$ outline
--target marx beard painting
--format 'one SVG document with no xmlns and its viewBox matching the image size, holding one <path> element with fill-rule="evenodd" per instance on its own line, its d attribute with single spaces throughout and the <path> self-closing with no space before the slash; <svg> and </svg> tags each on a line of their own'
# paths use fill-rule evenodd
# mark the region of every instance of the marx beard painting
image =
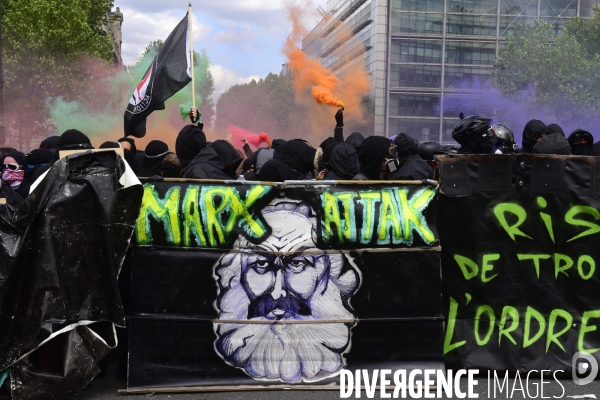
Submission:
<svg viewBox="0 0 600 400">
<path fill-rule="evenodd" d="M 272 233 L 260 244 L 252 244 L 241 236 L 235 242 L 233 252 L 222 256 L 213 269 L 218 286 L 218 295 L 215 305 L 219 316 L 213 327 L 216 334 L 215 350 L 230 365 L 241 369 L 254 379 L 279 380 L 285 383 L 313 382 L 337 375 L 345 365 L 344 354 L 350 350 L 351 330 L 357 317 L 350 304 L 351 297 L 360 287 L 361 273 L 349 256 L 339 253 L 325 253 L 317 249 L 317 222 L 310 207 L 304 203 L 284 201 L 262 208 L 264 221 L 271 227 Z"/>
</svg>

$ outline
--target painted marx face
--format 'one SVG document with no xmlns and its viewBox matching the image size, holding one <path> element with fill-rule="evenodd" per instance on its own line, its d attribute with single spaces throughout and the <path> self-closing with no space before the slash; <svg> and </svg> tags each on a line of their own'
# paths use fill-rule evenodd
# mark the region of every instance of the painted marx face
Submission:
<svg viewBox="0 0 600 400">
<path fill-rule="evenodd" d="M 348 258 L 341 254 L 325 254 L 316 248 L 316 226 L 309 207 L 300 203 L 280 203 L 263 209 L 263 217 L 273 232 L 261 244 L 253 245 L 240 236 L 234 247 L 253 250 L 249 252 L 232 253 L 224 255 L 215 267 L 215 276 L 219 285 L 219 295 L 216 305 L 220 319 L 228 322 L 215 323 L 215 331 L 218 337 L 215 343 L 216 350 L 229 364 L 241 368 L 255 379 L 277 379 L 289 383 L 317 381 L 337 374 L 344 364 L 343 353 L 349 348 L 350 332 L 355 317 L 348 300 L 360 285 L 360 272 Z M 320 320 L 340 320 L 332 323 L 316 323 Z M 238 319 L 241 323 L 230 323 Z"/>
</svg>

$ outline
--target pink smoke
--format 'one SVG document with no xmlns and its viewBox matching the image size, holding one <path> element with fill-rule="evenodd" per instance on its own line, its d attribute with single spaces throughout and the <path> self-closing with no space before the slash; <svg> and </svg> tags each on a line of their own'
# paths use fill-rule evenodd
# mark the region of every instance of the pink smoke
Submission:
<svg viewBox="0 0 600 400">
<path fill-rule="evenodd" d="M 257 134 L 253 132 L 245 130 L 237 126 L 233 125 L 229 125 L 228 132 L 231 136 L 231 142 L 234 147 L 242 149 L 243 145 L 242 139 L 247 140 L 248 144 L 256 150 L 263 143 L 267 143 L 267 147 L 271 147 L 271 140 L 268 134 L 264 132 Z"/>
</svg>

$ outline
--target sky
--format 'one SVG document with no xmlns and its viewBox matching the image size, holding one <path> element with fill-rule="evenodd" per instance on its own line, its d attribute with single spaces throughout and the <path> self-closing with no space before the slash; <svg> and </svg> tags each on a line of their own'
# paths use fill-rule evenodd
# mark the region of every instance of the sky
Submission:
<svg viewBox="0 0 600 400">
<path fill-rule="evenodd" d="M 196 0 L 191 2 L 193 7 L 193 42 L 196 52 L 205 49 L 211 61 L 211 71 L 215 80 L 215 102 L 217 97 L 231 86 L 267 76 L 269 72 L 279 73 L 285 60 L 281 50 L 285 39 L 291 30 L 283 0 Z M 123 38 L 122 55 L 125 64 L 132 65 L 150 42 L 160 39 L 164 41 L 175 26 L 186 14 L 189 0 L 114 0 L 114 6 L 120 8 L 124 18 L 122 29 Z M 319 6 L 325 8 L 327 0 L 312 0 L 314 11 Z M 306 26 L 312 29 L 318 21 L 317 17 L 306 21 Z M 305 0 L 297 0 L 305 4 Z"/>
</svg>

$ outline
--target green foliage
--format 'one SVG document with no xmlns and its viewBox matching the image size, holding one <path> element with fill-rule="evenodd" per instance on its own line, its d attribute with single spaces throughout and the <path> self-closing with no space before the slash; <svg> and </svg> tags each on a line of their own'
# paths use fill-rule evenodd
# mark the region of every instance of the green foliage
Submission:
<svg viewBox="0 0 600 400">
<path fill-rule="evenodd" d="M 302 119 L 305 112 L 304 107 L 296 102 L 293 77 L 289 76 L 282 76 L 270 73 L 267 77 L 258 81 L 254 80 L 248 83 L 235 85 L 221 95 L 217 103 L 217 116 L 215 126 L 218 130 L 225 131 L 231 123 L 256 132 L 264 131 L 270 134 L 272 138 L 283 137 L 306 137 L 307 122 Z"/>
<path fill-rule="evenodd" d="M 89 59 L 95 59 L 107 64 L 113 60 L 111 39 L 102 29 L 103 24 L 107 23 L 111 0 L 2 0 L 2 23 L 6 110 L 8 122 L 21 121 L 19 128 L 27 130 L 31 120 L 40 121 L 46 119 L 44 103 L 48 97 L 63 96 L 67 98 L 75 98 L 80 87 L 85 85 L 87 81 L 97 78 L 99 72 L 91 70 Z M 19 115 L 27 115 L 29 118 L 19 120 Z"/>
<path fill-rule="evenodd" d="M 499 55 L 493 76 L 494 84 L 508 94 L 513 95 L 526 93 L 529 101 L 535 106 L 542 107 L 550 113 L 556 115 L 556 122 L 571 121 L 583 121 L 587 116 L 598 114 L 600 110 L 600 8 L 595 7 L 595 17 L 590 20 L 574 19 L 568 23 L 564 35 L 558 36 L 549 23 L 537 23 L 533 25 L 522 25 L 516 28 L 514 34 L 507 38 L 507 45 L 499 50 Z"/>
</svg>

